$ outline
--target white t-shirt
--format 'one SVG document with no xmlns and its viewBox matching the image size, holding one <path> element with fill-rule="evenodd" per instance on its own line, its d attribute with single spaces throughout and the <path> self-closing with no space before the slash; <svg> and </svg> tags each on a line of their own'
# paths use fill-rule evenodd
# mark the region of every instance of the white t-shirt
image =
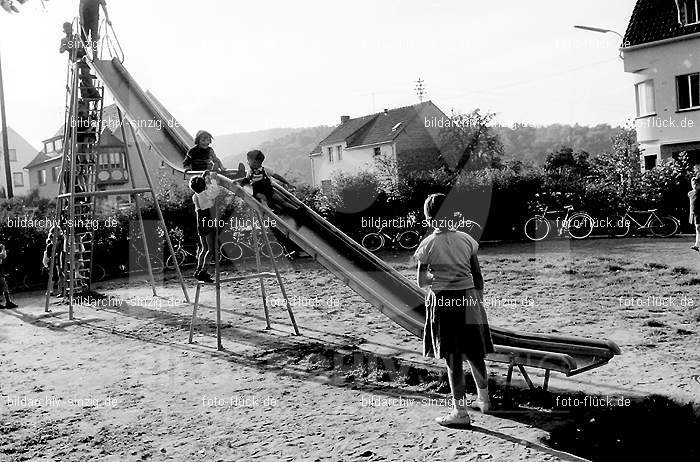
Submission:
<svg viewBox="0 0 700 462">
<path fill-rule="evenodd" d="M 436 230 L 421 242 L 415 252 L 414 257 L 417 261 L 428 266 L 429 271 L 433 276 L 432 291 L 447 290 L 461 290 L 474 288 L 475 286 L 471 269 L 471 257 L 478 252 L 478 244 L 469 234 L 459 231 L 448 231 Z"/>
<path fill-rule="evenodd" d="M 213 207 L 215 199 L 219 195 L 220 189 L 216 180 L 212 179 L 210 184 L 207 185 L 206 189 L 202 192 L 193 194 L 192 198 L 195 205 L 195 210 L 204 210 Z"/>
</svg>

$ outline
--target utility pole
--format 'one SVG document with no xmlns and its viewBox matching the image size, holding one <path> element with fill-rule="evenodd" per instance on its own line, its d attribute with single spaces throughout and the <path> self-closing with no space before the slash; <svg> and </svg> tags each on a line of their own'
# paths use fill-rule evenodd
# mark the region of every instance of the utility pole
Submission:
<svg viewBox="0 0 700 462">
<path fill-rule="evenodd" d="M 427 92 L 424 85 L 424 80 L 420 78 L 416 81 L 416 83 L 415 90 L 421 104 L 423 101 L 424 97 Z"/>
<path fill-rule="evenodd" d="M 5 104 L 4 89 L 2 73 L 2 64 L 1 53 L 0 56 L 0 112 L 1 124 L 0 128 L 2 131 L 2 143 L 6 181 L 7 200 L 13 198 L 13 194 L 12 175 L 9 154 L 8 132 L 6 119 Z"/>
</svg>

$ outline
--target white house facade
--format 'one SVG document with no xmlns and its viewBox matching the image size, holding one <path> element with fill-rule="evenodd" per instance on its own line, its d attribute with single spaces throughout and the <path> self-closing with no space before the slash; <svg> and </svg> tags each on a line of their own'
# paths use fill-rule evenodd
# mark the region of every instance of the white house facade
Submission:
<svg viewBox="0 0 700 462">
<path fill-rule="evenodd" d="M 676 156 L 682 152 L 687 152 L 692 163 L 700 165 L 700 0 L 638 0 L 626 34 L 623 50 L 625 71 L 633 75 L 636 106 L 636 127 L 641 150 L 642 166 L 645 170 L 652 169 L 662 161 Z"/>
</svg>

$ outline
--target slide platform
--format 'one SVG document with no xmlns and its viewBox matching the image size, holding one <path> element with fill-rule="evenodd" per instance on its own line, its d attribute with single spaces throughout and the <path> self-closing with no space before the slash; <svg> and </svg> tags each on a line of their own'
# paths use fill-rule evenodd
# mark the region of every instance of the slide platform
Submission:
<svg viewBox="0 0 700 462">
<path fill-rule="evenodd" d="M 279 185 L 275 183 L 275 192 L 297 208 L 286 213 L 275 213 L 252 198 L 249 191 L 234 183 L 224 180 L 220 183 L 239 196 L 261 215 L 275 220 L 279 230 L 339 279 L 368 301 L 391 320 L 417 337 L 421 337 L 425 318 L 424 292 L 420 288 L 308 207 Z M 545 387 L 551 370 L 570 376 L 604 365 L 621 351 L 616 344 L 608 340 L 596 340 L 556 335 L 525 333 L 491 326 L 492 337 L 497 350 L 486 359 L 510 365 L 509 375 L 515 365 L 524 373 L 522 366 L 546 369 Z M 193 142 L 190 134 L 175 121 L 168 111 L 150 94 L 141 89 L 119 61 L 115 59 L 91 62 L 90 66 L 113 96 L 117 105 L 134 127 L 139 137 L 172 169 L 183 172 L 182 164 L 185 154 Z M 158 128 L 148 121 L 161 121 Z"/>
</svg>

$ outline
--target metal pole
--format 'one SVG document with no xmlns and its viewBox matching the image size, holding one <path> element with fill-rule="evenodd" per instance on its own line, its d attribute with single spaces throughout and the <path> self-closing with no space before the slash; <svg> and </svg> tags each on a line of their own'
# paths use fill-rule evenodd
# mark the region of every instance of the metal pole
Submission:
<svg viewBox="0 0 700 462">
<path fill-rule="evenodd" d="M 274 256 L 271 247 L 268 235 L 264 226 L 263 225 L 263 214 L 261 214 L 259 210 L 255 209 L 254 210 L 260 222 L 262 238 L 268 250 L 270 261 L 274 269 L 279 286 L 286 304 L 287 310 L 292 323 L 295 335 L 300 335 L 293 311 L 289 302 L 285 287 L 282 279 Z"/>
<path fill-rule="evenodd" d="M 267 304 L 267 299 L 264 278 L 262 274 L 260 251 L 261 246 L 258 239 L 255 224 L 256 217 L 254 213 L 251 212 L 252 228 L 253 248 L 254 246 L 257 269 L 258 274 L 260 275 L 259 280 L 261 290 L 264 312 L 266 320 L 266 330 L 271 329 L 271 326 L 269 314 L 269 310 Z M 259 224 L 262 230 L 263 223 L 261 221 Z M 260 232 L 264 232 L 264 230 Z"/>
<path fill-rule="evenodd" d="M 170 254 L 175 256 L 175 252 L 170 238 L 158 200 L 143 153 L 138 140 L 136 132 L 133 126 L 129 123 L 130 130 L 139 156 L 140 162 L 144 171 L 148 185 L 151 190 L 155 208 L 160 222 L 163 226 L 165 233 L 165 238 Z M 175 268 L 180 282 L 181 287 L 187 303 L 191 303 L 190 298 L 181 271 L 177 258 L 174 257 Z"/>
<path fill-rule="evenodd" d="M 9 199 L 13 198 L 12 174 L 9 156 L 9 147 L 7 131 L 7 126 L 5 106 L 4 87 L 2 73 L 2 60 L 0 54 L 0 117 L 2 120 L 1 128 L 2 132 L 2 138 L 4 158 L 4 163 L 6 178 L 6 186 L 7 198 Z"/>
<path fill-rule="evenodd" d="M 146 258 L 149 280 L 151 285 L 153 296 L 157 296 L 157 294 L 148 245 L 141 209 L 141 203 L 139 194 L 133 194 L 136 205 L 137 214 L 142 241 Z M 124 125 L 126 121 L 122 114 L 121 110 L 117 108 L 118 115 L 125 153 L 125 159 L 127 166 L 129 175 L 133 189 L 136 189 L 136 184 L 133 172 L 128 145 L 128 141 Z M 134 142 L 137 143 L 137 141 L 134 137 Z M 167 229 L 165 231 L 167 235 Z"/>
<path fill-rule="evenodd" d="M 220 283 L 221 285 L 219 258 L 220 258 L 219 247 L 219 197 L 217 196 L 214 202 L 214 207 L 213 219 L 215 220 L 214 233 L 214 245 L 213 254 L 215 261 L 215 277 L 216 299 L 216 311 L 217 333 L 217 351 L 223 351 L 223 347 L 221 337 L 222 337 L 221 314 L 221 298 Z M 205 269 L 208 263 L 204 261 Z"/>
</svg>

